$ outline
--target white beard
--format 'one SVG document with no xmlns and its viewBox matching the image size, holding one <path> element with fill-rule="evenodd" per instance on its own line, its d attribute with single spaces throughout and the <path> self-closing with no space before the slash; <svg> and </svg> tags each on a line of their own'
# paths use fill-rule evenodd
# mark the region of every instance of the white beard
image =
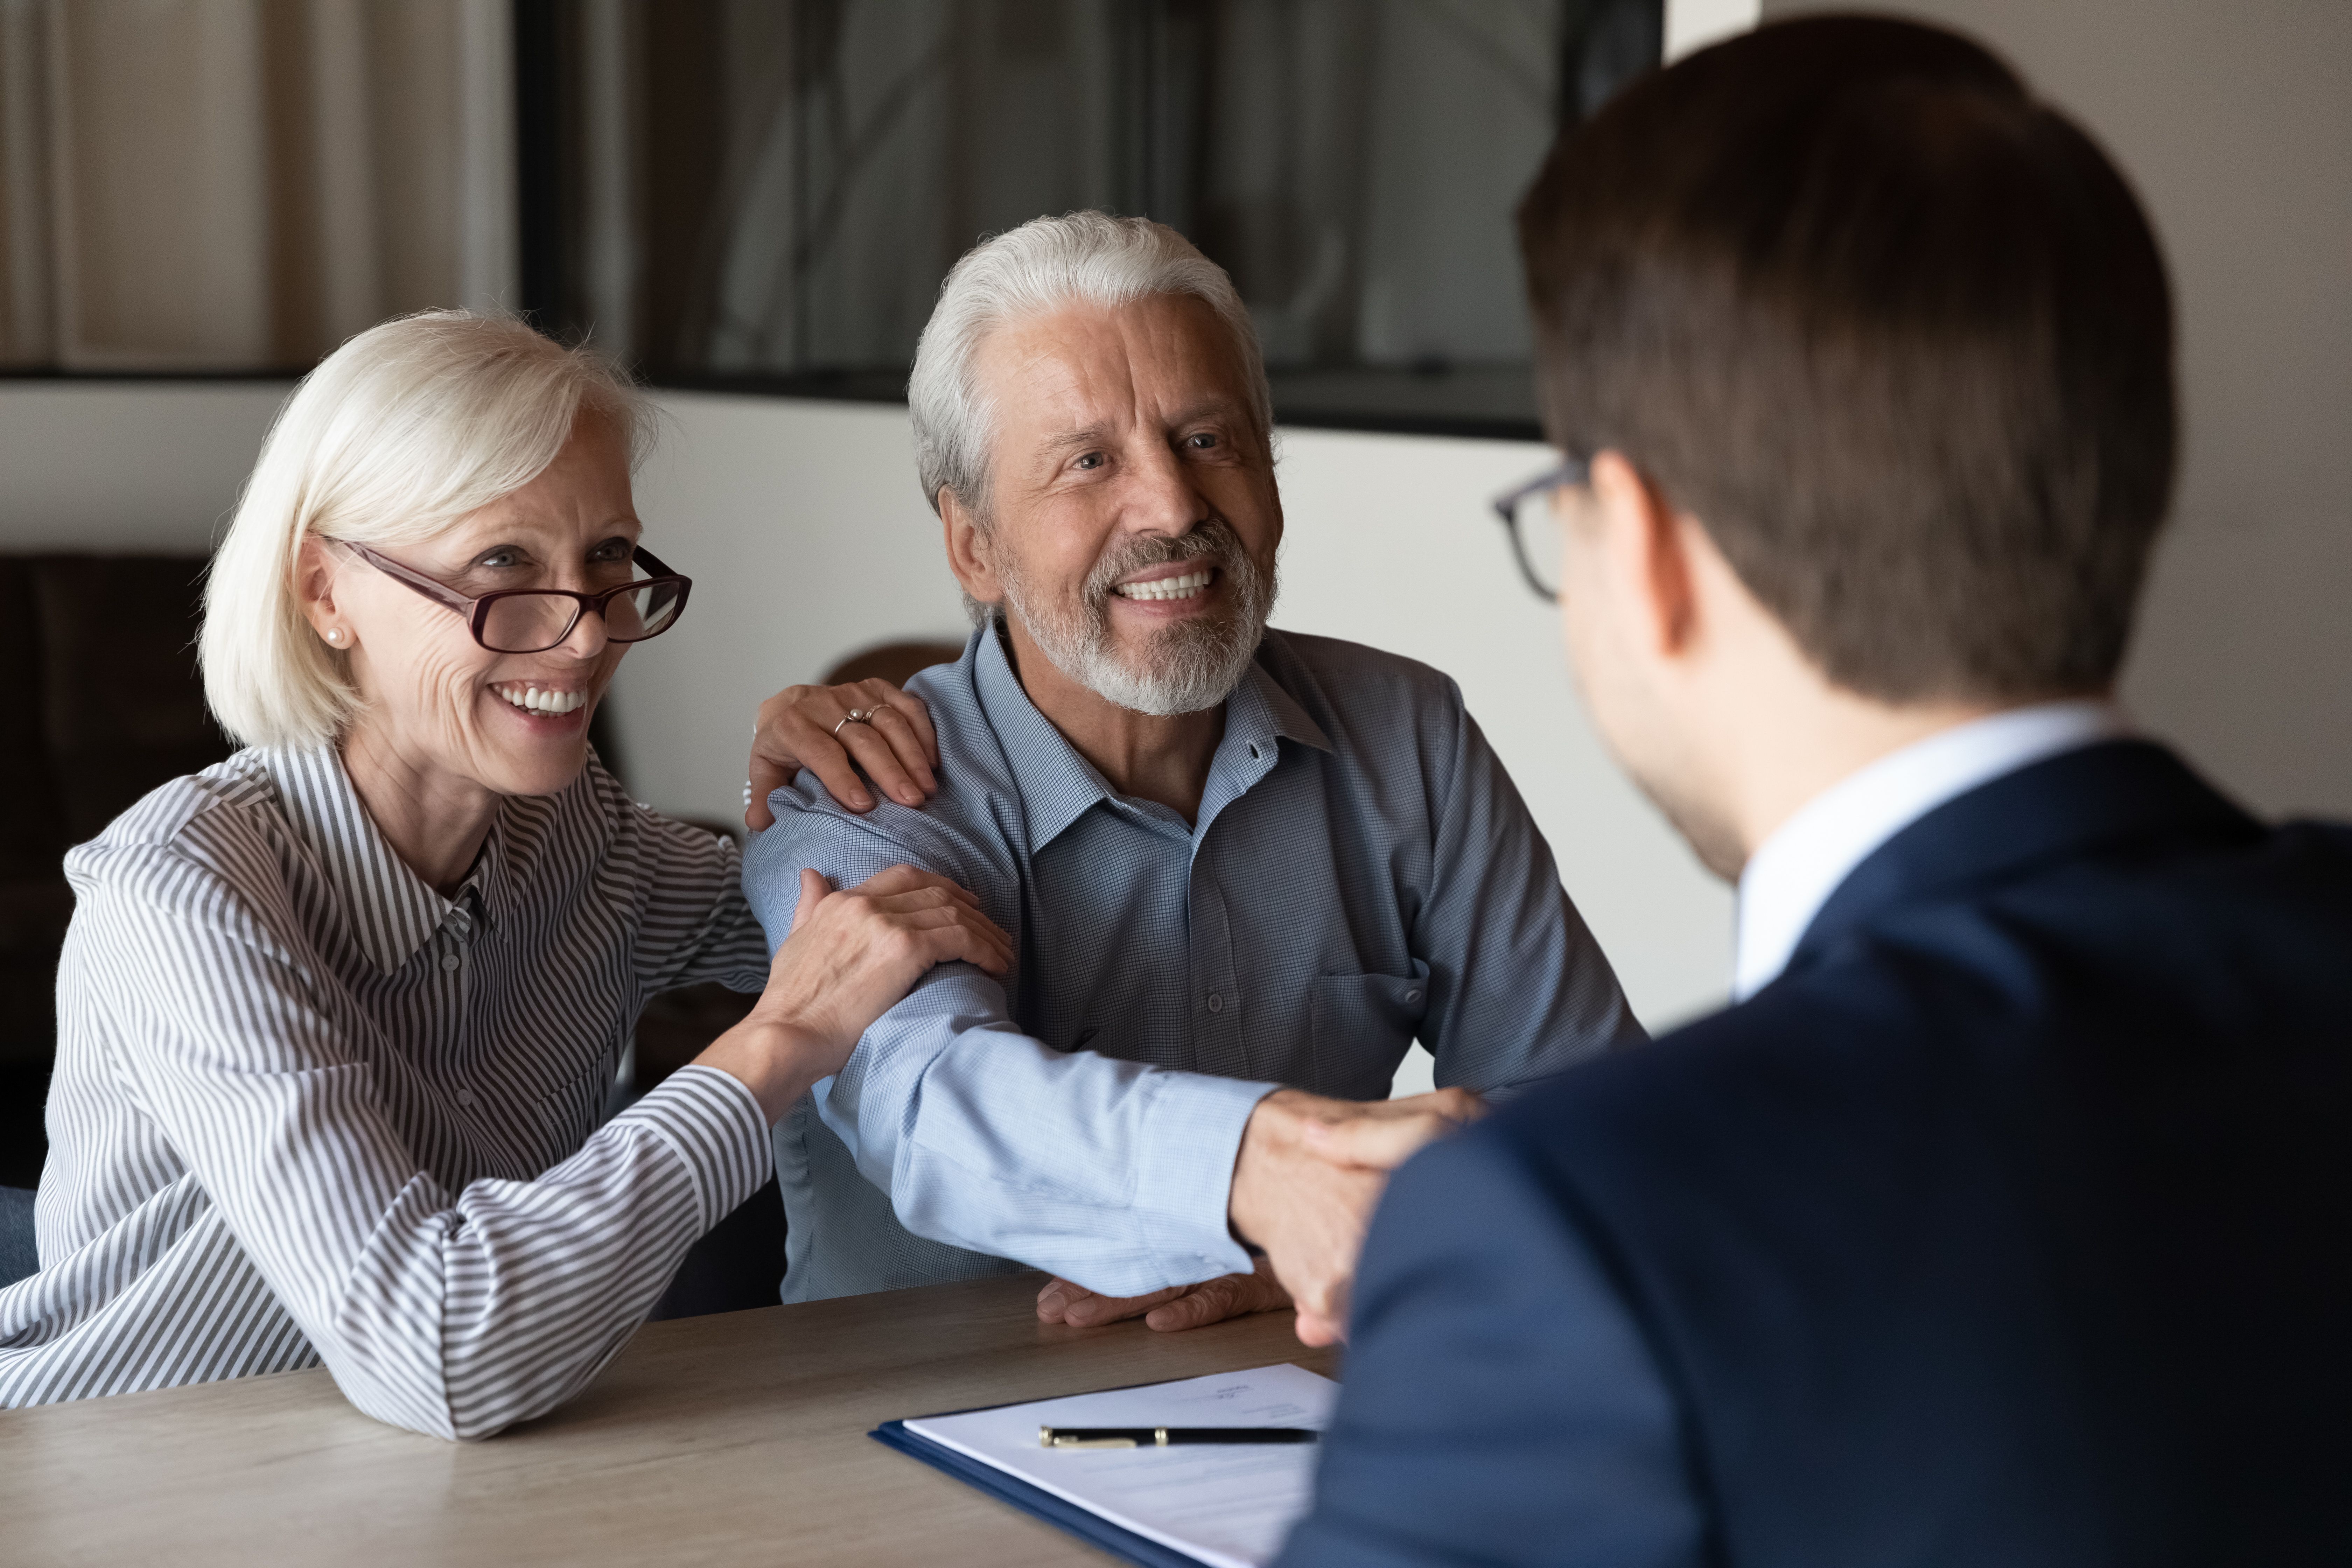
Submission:
<svg viewBox="0 0 2352 1568">
<path fill-rule="evenodd" d="M 1214 519 L 1179 540 L 1139 539 L 1131 549 L 1111 551 L 1090 573 L 1078 606 L 1070 609 L 1034 598 L 1012 552 L 1001 554 L 1000 570 L 1008 612 L 1017 616 L 1039 649 L 1064 675 L 1119 707 L 1155 716 L 1171 716 L 1210 710 L 1225 700 L 1244 676 L 1262 639 L 1277 590 L 1275 573 L 1260 571 L 1228 526 Z M 1217 565 L 1232 595 L 1229 613 L 1213 619 L 1177 623 L 1156 635 L 1131 664 L 1112 646 L 1108 610 L 1112 584 L 1147 566 L 1186 560 L 1206 560 Z"/>
</svg>

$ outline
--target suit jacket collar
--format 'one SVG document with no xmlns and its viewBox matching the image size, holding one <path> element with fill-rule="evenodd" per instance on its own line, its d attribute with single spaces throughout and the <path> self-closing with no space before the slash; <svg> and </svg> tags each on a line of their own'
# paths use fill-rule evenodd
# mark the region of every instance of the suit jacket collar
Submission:
<svg viewBox="0 0 2352 1568">
<path fill-rule="evenodd" d="M 2168 748 L 2143 740 L 2119 740 L 2080 748 L 2009 773 L 1945 803 L 1897 833 L 1863 860 L 1834 890 L 1807 928 L 1785 973 L 1801 972 L 1857 927 L 1897 907 L 1975 894 L 2062 861 L 2159 838 L 2186 836 L 2242 841 L 2260 836 L 2262 825 L 2198 776 Z"/>
</svg>

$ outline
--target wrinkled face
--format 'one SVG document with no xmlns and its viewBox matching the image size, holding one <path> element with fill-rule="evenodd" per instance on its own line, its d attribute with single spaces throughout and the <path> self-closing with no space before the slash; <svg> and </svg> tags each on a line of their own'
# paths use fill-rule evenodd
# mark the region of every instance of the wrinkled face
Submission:
<svg viewBox="0 0 2352 1568">
<path fill-rule="evenodd" d="M 369 706 L 359 723 L 413 767 L 472 781 L 500 795 L 549 795 L 571 784 L 584 765 L 588 721 L 626 648 L 607 641 L 602 618 L 584 613 L 562 645 L 537 654 L 494 654 L 476 642 L 463 616 L 333 544 L 322 550 L 333 571 L 334 610 L 354 638 L 351 670 Z M 602 416 L 584 414 L 560 456 L 530 484 L 479 510 L 425 542 L 381 547 L 377 552 L 471 599 L 500 589 L 560 588 L 590 593 L 631 579 L 631 553 L 642 529 L 634 510 L 626 453 L 619 433 Z"/>
<path fill-rule="evenodd" d="M 976 370 L 995 407 L 990 517 L 979 544 L 994 583 L 966 584 L 985 601 L 1000 602 L 1061 672 L 1118 705 L 1157 715 L 1197 711 L 1221 703 L 1246 672 L 1273 605 L 1282 518 L 1270 453 L 1252 420 L 1247 371 L 1208 305 L 1189 297 L 1162 295 L 1114 310 L 1082 306 L 1000 329 L 979 350 Z"/>
</svg>

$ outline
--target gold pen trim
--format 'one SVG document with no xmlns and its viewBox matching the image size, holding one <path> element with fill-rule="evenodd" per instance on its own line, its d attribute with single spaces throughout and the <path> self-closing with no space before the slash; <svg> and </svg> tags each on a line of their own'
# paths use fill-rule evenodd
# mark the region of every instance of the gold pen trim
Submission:
<svg viewBox="0 0 2352 1568">
<path fill-rule="evenodd" d="M 1136 1439 L 1128 1437 L 1085 1439 L 1071 1436 L 1057 1435 L 1050 1425 L 1041 1425 L 1039 1431 L 1040 1447 L 1057 1449 L 1130 1449 L 1139 1446 Z"/>
</svg>

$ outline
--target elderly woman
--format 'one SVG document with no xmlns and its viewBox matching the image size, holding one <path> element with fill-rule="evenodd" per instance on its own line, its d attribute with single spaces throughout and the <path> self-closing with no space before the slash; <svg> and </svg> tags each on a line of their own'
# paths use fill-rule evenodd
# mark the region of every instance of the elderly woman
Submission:
<svg viewBox="0 0 2352 1568">
<path fill-rule="evenodd" d="M 604 367 L 510 321 L 439 312 L 378 326 L 326 360 L 284 407 L 214 564 L 200 647 L 209 702 L 248 751 L 152 794 L 66 861 L 78 901 L 58 977 L 59 1049 L 39 1211 L 42 1271 L 0 1293 L 0 1405 L 17 1405 L 326 1364 L 354 1405 L 387 1422 L 448 1437 L 477 1437 L 550 1410 L 583 1387 L 631 1335 L 698 1237 L 770 1178 L 769 1128 L 812 1083 L 837 1070 L 865 1026 L 939 961 L 1005 967 L 1006 942 L 953 884 L 901 867 L 843 893 L 809 878 L 792 933 L 772 959 L 740 892 L 735 847 L 636 805 L 588 755 L 586 724 L 628 647 L 675 626 L 690 586 L 640 544 L 629 479 L 646 421 L 635 394 Z M 746 1020 L 625 1112 L 598 1125 L 617 1058 L 647 994 L 710 978 L 763 994 Z"/>
</svg>

